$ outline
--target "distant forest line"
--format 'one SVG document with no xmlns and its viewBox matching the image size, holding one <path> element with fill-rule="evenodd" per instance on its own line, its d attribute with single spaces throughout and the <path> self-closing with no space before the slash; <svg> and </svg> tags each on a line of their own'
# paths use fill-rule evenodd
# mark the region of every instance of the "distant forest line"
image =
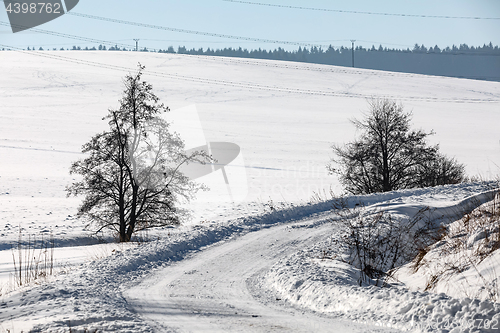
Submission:
<svg viewBox="0 0 500 333">
<path fill-rule="evenodd" d="M 437 46 L 428 48 L 423 45 L 416 44 L 412 49 L 389 49 L 381 46 L 377 48 L 373 46 L 369 49 L 359 46 L 354 48 L 354 67 L 359 68 L 430 75 L 455 77 L 495 81 L 500 81 L 500 47 L 490 44 L 476 47 L 465 44 L 458 46 L 447 47 L 442 49 Z M 176 50 L 171 46 L 166 49 L 155 50 L 139 49 L 143 52 L 151 52 L 198 55 L 277 60 L 301 62 L 352 67 L 352 48 L 345 47 L 335 48 L 331 46 L 326 50 L 316 47 L 307 48 L 299 47 L 298 50 L 290 51 L 285 50 L 280 47 L 270 51 L 264 49 L 252 50 L 239 48 L 207 49 L 189 49 L 180 46 Z M 72 50 L 92 50 L 129 51 L 131 50 L 117 46 L 108 47 L 101 45 L 99 47 L 85 48 L 73 46 Z"/>
</svg>

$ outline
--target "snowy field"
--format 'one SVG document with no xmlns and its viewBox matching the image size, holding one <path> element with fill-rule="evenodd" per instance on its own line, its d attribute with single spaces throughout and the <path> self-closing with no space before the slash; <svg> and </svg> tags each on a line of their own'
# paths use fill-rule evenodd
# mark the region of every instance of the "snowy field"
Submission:
<svg viewBox="0 0 500 333">
<path fill-rule="evenodd" d="M 309 204 L 315 192 L 327 199 L 330 189 L 340 195 L 341 189 L 336 179 L 328 175 L 325 167 L 331 157 L 330 145 L 351 141 L 356 133 L 348 119 L 362 116 L 367 107 L 367 97 L 390 97 L 403 103 L 413 114 L 414 127 L 436 131 L 430 143 L 440 143 L 441 151 L 467 165 L 467 173 L 488 180 L 500 175 L 500 83 L 274 61 L 124 52 L 0 52 L 0 321 L 0 332 L 45 331 L 64 332 L 90 330 L 134 332 L 167 331 L 240 332 L 317 332 L 440 331 L 455 325 L 455 332 L 476 330 L 489 332 L 500 326 L 499 304 L 485 299 L 479 290 L 485 285 L 470 273 L 436 286 L 436 293 L 422 292 L 426 277 L 422 269 L 417 277 L 401 269 L 400 284 L 387 288 L 357 286 L 356 270 L 337 260 L 321 260 L 321 252 L 343 233 L 331 219 L 331 202 Z M 75 216 L 81 198 L 66 198 L 65 188 L 73 179 L 68 172 L 71 162 L 82 157 L 79 149 L 91 136 L 107 127 L 102 118 L 109 108 L 117 108 L 122 89 L 122 77 L 136 69 L 138 61 L 147 67 L 143 78 L 152 83 L 158 96 L 173 110 L 171 117 L 190 149 L 208 142 L 231 142 L 241 147 L 240 155 L 226 167 L 230 186 L 224 184 L 222 174 L 217 172 L 199 180 L 212 187 L 192 203 L 193 217 L 180 227 L 154 231 L 142 236 L 154 241 L 139 245 L 108 244 L 113 235 L 92 236 Z M 391 213 L 404 215 L 427 206 L 446 210 L 473 196 L 477 204 L 491 200 L 493 183 L 479 183 L 359 197 L 368 207 L 394 207 Z M 12 247 L 17 247 L 19 236 L 24 241 L 54 238 L 55 276 L 45 281 L 14 289 Z M 500 258 L 497 254 L 484 264 L 485 276 L 500 274 Z M 450 288 L 466 278 L 469 287 Z M 486 327 L 479 319 L 488 319 L 494 324 Z"/>
</svg>

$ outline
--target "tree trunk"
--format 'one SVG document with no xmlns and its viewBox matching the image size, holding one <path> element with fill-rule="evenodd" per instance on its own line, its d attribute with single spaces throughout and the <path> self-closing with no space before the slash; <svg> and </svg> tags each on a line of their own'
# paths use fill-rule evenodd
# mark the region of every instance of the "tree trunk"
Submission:
<svg viewBox="0 0 500 333">
<path fill-rule="evenodd" d="M 125 241 L 127 242 L 131 240 L 131 237 L 134 231 L 137 219 L 136 212 L 137 214 L 137 199 L 139 190 L 139 186 L 137 185 L 133 185 L 132 190 L 133 188 L 132 199 L 132 203 L 129 224 L 126 235 L 126 239 Z"/>
<path fill-rule="evenodd" d="M 126 227 L 125 210 L 123 197 L 121 196 L 119 200 L 119 211 L 120 227 L 120 231 L 119 229 L 120 235 L 120 242 L 126 242 Z"/>
<path fill-rule="evenodd" d="M 383 165 L 382 176 L 383 180 L 382 189 L 383 192 L 387 192 L 392 190 L 390 183 L 390 176 L 389 161 L 388 144 L 387 140 L 381 142 L 382 161 Z"/>
</svg>

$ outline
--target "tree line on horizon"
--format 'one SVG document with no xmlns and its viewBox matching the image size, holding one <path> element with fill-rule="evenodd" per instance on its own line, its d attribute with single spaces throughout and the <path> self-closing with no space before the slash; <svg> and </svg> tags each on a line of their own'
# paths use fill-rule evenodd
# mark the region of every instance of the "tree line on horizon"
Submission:
<svg viewBox="0 0 500 333">
<path fill-rule="evenodd" d="M 260 59 L 290 61 L 331 65 L 389 71 L 442 76 L 456 77 L 494 81 L 500 81 L 500 48 L 491 43 L 476 47 L 465 44 L 443 48 L 436 46 L 428 48 L 424 45 L 415 44 L 413 48 L 399 49 L 383 47 L 381 44 L 377 49 L 373 44 L 371 48 L 357 46 L 354 50 L 354 67 L 352 57 L 353 49 L 346 47 L 335 48 L 331 45 L 326 49 L 314 46 L 310 48 L 300 47 L 296 50 L 288 51 L 280 47 L 273 50 L 259 49 L 228 48 L 216 49 L 207 48 L 189 49 L 183 46 L 179 46 L 176 51 L 172 45 L 166 49 L 153 50 L 146 48 L 139 49 L 143 52 L 150 52 L 230 57 Z M 133 51 L 116 45 L 108 48 L 103 44 L 93 48 L 74 46 L 70 50 L 113 51 Z M 37 50 L 34 48 L 28 48 L 28 50 Z M 38 50 L 43 50 L 42 46 Z"/>
<path fill-rule="evenodd" d="M 380 45 L 377 49 L 374 45 L 368 49 L 358 45 L 354 50 L 354 67 L 359 68 L 442 76 L 447 76 L 496 81 L 500 81 L 500 50 L 498 46 L 493 46 L 491 42 L 489 44 L 477 47 L 462 44 L 458 46 L 447 47 L 442 49 L 437 46 L 428 48 L 423 45 L 416 44 L 412 49 L 389 49 Z M 168 53 L 246 58 L 279 60 L 352 67 L 352 49 L 347 47 L 335 48 L 331 46 L 326 50 L 317 47 L 305 48 L 300 47 L 293 51 L 288 51 L 280 47 L 271 51 L 263 49 L 249 50 L 240 48 L 209 49 L 188 49 L 184 47 L 179 47 L 176 52 L 172 46 L 165 50 L 159 50 L 160 53 Z"/>
</svg>

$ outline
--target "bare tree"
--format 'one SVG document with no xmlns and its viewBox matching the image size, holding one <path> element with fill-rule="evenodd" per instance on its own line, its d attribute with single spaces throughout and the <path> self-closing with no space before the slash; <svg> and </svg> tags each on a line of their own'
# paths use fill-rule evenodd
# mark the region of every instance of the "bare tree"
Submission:
<svg viewBox="0 0 500 333">
<path fill-rule="evenodd" d="M 124 82 L 125 91 L 118 110 L 111 110 L 105 119 L 109 121 L 109 130 L 96 135 L 82 147 L 82 152 L 89 155 L 85 159 L 74 162 L 70 169 L 70 173 L 81 175 L 83 179 L 74 183 L 67 188 L 68 195 L 86 195 L 77 213 L 89 220 L 89 226 L 94 226 L 96 232 L 108 228 L 118 232 L 121 243 L 130 241 L 134 232 L 156 227 L 179 223 L 179 211 L 175 205 L 181 198 L 189 200 L 200 187 L 178 170 L 182 164 L 194 162 L 203 164 L 211 160 L 206 151 L 197 151 L 187 155 L 184 149 L 184 143 L 178 135 L 169 131 L 169 123 L 160 117 L 162 113 L 169 111 L 152 91 L 152 85 L 140 79 L 145 66 L 139 65 L 138 73 L 126 75 Z"/>
<path fill-rule="evenodd" d="M 328 167 L 330 173 L 338 175 L 347 192 L 355 194 L 360 194 L 391 191 L 401 189 L 436 185 L 460 182 L 464 177 L 465 168 L 454 160 L 440 155 L 438 146 L 429 146 L 426 141 L 426 137 L 434 133 L 427 133 L 421 130 L 411 130 L 410 125 L 412 114 L 404 111 L 403 106 L 387 99 L 371 99 L 369 103 L 370 109 L 364 120 L 352 120 L 352 122 L 362 133 L 358 139 L 343 146 L 336 145 L 332 146 L 335 156 Z"/>
</svg>

